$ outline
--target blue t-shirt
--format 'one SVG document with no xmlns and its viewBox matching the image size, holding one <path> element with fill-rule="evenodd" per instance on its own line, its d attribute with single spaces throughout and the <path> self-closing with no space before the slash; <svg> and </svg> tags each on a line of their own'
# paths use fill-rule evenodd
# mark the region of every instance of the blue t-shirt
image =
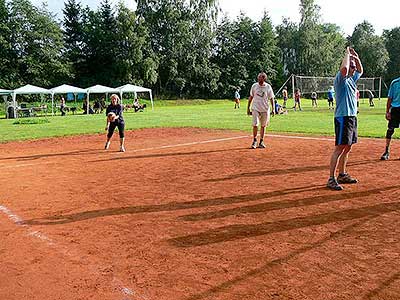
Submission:
<svg viewBox="0 0 400 300">
<path fill-rule="evenodd" d="M 331 89 L 329 90 L 328 91 L 328 99 L 333 100 L 334 98 L 334 91 L 335 90 Z"/>
<path fill-rule="evenodd" d="M 389 89 L 388 98 L 392 99 L 391 107 L 400 107 L 400 77 L 396 79 L 392 81 L 392 82 Z"/>
<path fill-rule="evenodd" d="M 275 113 L 278 114 L 279 112 L 280 107 L 281 107 L 277 101 L 275 101 Z"/>
<path fill-rule="evenodd" d="M 356 92 L 357 88 L 356 83 L 362 74 L 356 71 L 352 77 L 348 76 L 344 77 L 343 76 L 340 71 L 339 71 L 335 79 L 334 85 L 336 97 L 336 104 L 335 117 L 353 116 L 357 116 L 357 105 Z"/>
</svg>

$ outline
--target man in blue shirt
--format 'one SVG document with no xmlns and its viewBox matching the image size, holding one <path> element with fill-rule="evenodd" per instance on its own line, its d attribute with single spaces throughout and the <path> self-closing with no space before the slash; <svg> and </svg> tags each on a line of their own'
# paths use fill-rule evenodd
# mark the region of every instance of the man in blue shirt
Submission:
<svg viewBox="0 0 400 300">
<path fill-rule="evenodd" d="M 340 69 L 335 79 L 336 108 L 334 121 L 335 125 L 335 149 L 331 156 L 330 169 L 330 176 L 328 180 L 327 187 L 334 190 L 344 190 L 340 184 L 353 184 L 359 181 L 351 176 L 346 172 L 346 165 L 348 160 L 348 156 L 353 144 L 357 143 L 357 107 L 356 92 L 357 88 L 356 83 L 363 73 L 363 68 L 358 55 L 353 48 L 347 47 Z M 339 175 L 336 180 L 335 174 L 338 167 Z"/>
<path fill-rule="evenodd" d="M 381 157 L 381 160 L 389 160 L 389 150 L 392 136 L 395 128 L 399 128 L 400 120 L 400 77 L 394 80 L 393 80 L 390 86 L 388 96 L 386 112 L 386 118 L 388 121 L 388 127 L 386 135 L 386 148 L 384 153 Z"/>
<path fill-rule="evenodd" d="M 328 94 L 328 105 L 329 109 L 334 108 L 334 103 L 333 105 L 334 99 L 334 88 L 335 87 L 331 86 L 328 91 L 327 96 Z"/>
</svg>

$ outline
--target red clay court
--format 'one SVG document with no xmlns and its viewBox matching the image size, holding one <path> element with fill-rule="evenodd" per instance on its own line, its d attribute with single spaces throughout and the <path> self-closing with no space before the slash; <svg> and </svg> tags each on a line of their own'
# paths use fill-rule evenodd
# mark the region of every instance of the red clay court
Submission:
<svg viewBox="0 0 400 300">
<path fill-rule="evenodd" d="M 34 299 L 47 300 L 95 299 L 136 300 L 304 300 L 370 300 L 400 300 L 400 183 L 399 178 L 400 160 L 395 158 L 385 162 L 379 160 L 385 140 L 363 139 L 355 146 L 350 158 L 349 172 L 360 180 L 360 184 L 349 186 L 341 192 L 327 190 L 328 162 L 335 143 L 329 138 L 301 138 L 278 136 L 267 136 L 268 149 L 249 150 L 251 139 L 248 133 L 197 129 L 146 129 L 127 133 L 126 153 L 118 153 L 118 139 L 114 137 L 109 151 L 103 151 L 104 135 L 51 139 L 26 142 L 14 142 L 0 145 L 1 194 L 0 203 L 0 299 L 9 300 Z M 400 143 L 395 140 L 391 153 L 400 155 Z"/>
</svg>

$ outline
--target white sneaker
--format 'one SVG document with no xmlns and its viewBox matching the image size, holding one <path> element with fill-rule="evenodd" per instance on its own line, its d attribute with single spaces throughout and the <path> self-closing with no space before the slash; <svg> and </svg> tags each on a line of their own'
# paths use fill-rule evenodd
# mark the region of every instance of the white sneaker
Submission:
<svg viewBox="0 0 400 300">
<path fill-rule="evenodd" d="M 120 152 L 125 152 L 126 151 L 124 146 L 121 146 L 120 148 Z"/>
<path fill-rule="evenodd" d="M 108 150 L 110 146 L 110 142 L 106 142 L 105 145 L 104 149 L 107 150 Z"/>
</svg>

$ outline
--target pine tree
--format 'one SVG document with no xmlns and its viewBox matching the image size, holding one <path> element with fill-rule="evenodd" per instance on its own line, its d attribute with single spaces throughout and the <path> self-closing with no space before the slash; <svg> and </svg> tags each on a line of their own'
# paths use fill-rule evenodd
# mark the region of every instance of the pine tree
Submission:
<svg viewBox="0 0 400 300">
<path fill-rule="evenodd" d="M 65 4 L 63 11 L 64 15 L 63 24 L 64 30 L 63 32 L 64 36 L 65 54 L 71 68 L 71 72 L 73 79 L 74 84 L 80 84 L 80 78 L 82 74 L 83 62 L 85 58 L 83 51 L 83 27 L 82 22 L 81 7 L 80 3 L 75 0 L 68 0 Z"/>
</svg>

